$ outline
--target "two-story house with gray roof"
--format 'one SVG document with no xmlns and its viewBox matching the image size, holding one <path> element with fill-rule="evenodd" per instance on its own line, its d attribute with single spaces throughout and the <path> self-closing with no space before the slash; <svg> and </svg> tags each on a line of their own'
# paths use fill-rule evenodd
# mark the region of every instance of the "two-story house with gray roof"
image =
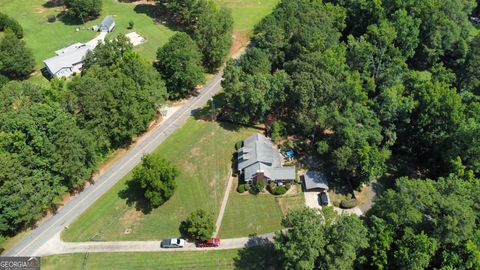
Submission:
<svg viewBox="0 0 480 270">
<path fill-rule="evenodd" d="M 263 135 L 257 133 L 244 140 L 243 147 L 237 151 L 238 170 L 244 177 L 244 181 L 249 184 L 255 184 L 259 178 L 265 179 L 267 183 L 273 182 L 278 183 L 286 183 L 294 181 L 296 178 L 296 171 L 295 166 L 283 166 L 282 161 L 282 156 L 279 150 L 275 148 L 271 141 Z"/>
</svg>

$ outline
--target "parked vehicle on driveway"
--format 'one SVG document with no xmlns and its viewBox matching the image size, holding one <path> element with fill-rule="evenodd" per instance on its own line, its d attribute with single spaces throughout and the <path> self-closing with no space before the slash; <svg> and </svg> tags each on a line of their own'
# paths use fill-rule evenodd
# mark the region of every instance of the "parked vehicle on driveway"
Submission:
<svg viewBox="0 0 480 270">
<path fill-rule="evenodd" d="M 183 248 L 185 245 L 185 241 L 184 239 L 174 238 L 172 239 L 167 239 L 162 241 L 161 243 L 161 247 L 164 248 Z"/>
<path fill-rule="evenodd" d="M 197 241 L 196 244 L 197 247 L 219 247 L 220 245 L 220 239 L 218 238 L 213 238 L 203 241 Z"/>
<path fill-rule="evenodd" d="M 319 205 L 320 204 L 322 206 L 327 206 L 328 204 L 328 197 L 326 193 L 326 192 L 323 191 L 318 194 Z"/>
</svg>

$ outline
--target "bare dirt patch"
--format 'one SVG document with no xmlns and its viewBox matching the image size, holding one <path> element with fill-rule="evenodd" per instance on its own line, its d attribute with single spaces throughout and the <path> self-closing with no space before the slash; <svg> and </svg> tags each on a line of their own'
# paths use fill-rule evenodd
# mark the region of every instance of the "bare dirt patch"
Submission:
<svg viewBox="0 0 480 270">
<path fill-rule="evenodd" d="M 200 149 L 199 147 L 195 147 L 191 149 L 191 156 L 196 157 L 200 156 Z"/>
<path fill-rule="evenodd" d="M 45 12 L 46 9 L 42 7 L 39 7 L 35 8 L 34 14 L 35 13 L 40 14 L 44 12 Z"/>
<path fill-rule="evenodd" d="M 232 36 L 233 38 L 233 42 L 230 51 L 230 55 L 233 56 L 237 55 L 238 54 L 246 47 L 249 42 L 249 36 L 248 32 L 244 31 L 235 31 Z"/>
<path fill-rule="evenodd" d="M 124 213 L 124 214 L 121 219 L 122 225 L 128 229 L 131 226 L 137 221 L 138 221 L 141 215 L 142 215 L 141 211 L 138 211 L 134 209 L 131 209 Z"/>
</svg>

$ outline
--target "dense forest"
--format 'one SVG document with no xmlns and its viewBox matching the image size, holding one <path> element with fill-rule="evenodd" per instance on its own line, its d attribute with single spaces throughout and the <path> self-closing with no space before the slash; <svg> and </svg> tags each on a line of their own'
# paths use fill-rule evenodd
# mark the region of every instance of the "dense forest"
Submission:
<svg viewBox="0 0 480 270">
<path fill-rule="evenodd" d="M 224 85 L 227 102 L 225 116 L 228 120 L 246 124 L 273 120 L 282 125 L 285 135 L 296 135 L 314 145 L 332 175 L 347 178 L 357 187 L 385 174 L 390 160 L 400 164 L 409 164 L 415 175 L 425 177 L 447 176 L 452 170 L 457 159 L 476 175 L 480 172 L 480 142 L 478 138 L 480 113 L 478 72 L 480 36 L 471 36 L 469 16 L 475 7 L 473 1 L 443 1 L 441 5 L 436 1 L 342 1 L 282 1 L 271 15 L 266 18 L 256 27 L 251 49 L 238 61 L 230 62 L 225 71 Z"/>
<path fill-rule="evenodd" d="M 171 14 L 171 20 L 179 25 L 184 32 L 177 33 L 158 53 L 163 62 L 150 64 L 134 51 L 126 36 L 120 35 L 99 45 L 85 57 L 81 74 L 76 75 L 71 80 L 53 79 L 49 85 L 33 83 L 25 80 L 31 75 L 35 64 L 32 52 L 23 41 L 23 27 L 14 19 L 0 12 L 0 29 L 4 34 L 0 41 L 0 237 L 11 236 L 34 223 L 50 209 L 55 209 L 64 195 L 82 188 L 95 172 L 100 163 L 118 148 L 127 146 L 134 137 L 145 130 L 167 98 L 176 99 L 186 97 L 200 84 L 204 82 L 205 70 L 214 71 L 222 65 L 229 52 L 233 22 L 230 10 L 220 7 L 211 0 L 179 1 L 158 1 L 158 6 Z M 101 0 L 74 0 L 56 3 L 69 9 L 69 16 L 80 22 L 98 16 L 101 10 Z M 180 14 L 178 9 L 187 6 L 190 11 L 181 17 L 172 14 Z"/>
<path fill-rule="evenodd" d="M 393 187 L 378 197 L 373 208 L 361 219 L 355 216 L 338 216 L 327 209 L 320 212 L 307 209 L 290 211 L 282 224 L 291 229 L 277 235 L 274 246 L 283 269 L 480 269 L 480 263 L 480 135 L 480 37 L 469 19 L 479 3 L 467 0 L 432 1 L 404 0 L 371 1 L 367 0 L 284 0 L 255 29 L 251 47 L 241 59 L 229 62 L 225 70 L 223 85 L 225 90 L 226 106 L 222 116 L 227 120 L 244 124 L 265 123 L 274 127 L 272 132 L 285 136 L 295 135 L 295 142 L 300 151 L 315 151 L 329 177 L 349 182 L 356 188 L 387 175 L 393 178 Z"/>
<path fill-rule="evenodd" d="M 10 81 L 0 91 L 0 235 L 10 235 L 27 225 L 31 224 L 43 215 L 44 211 L 55 206 L 66 192 L 79 188 L 89 179 L 100 161 L 117 148 L 127 145 L 133 136 L 145 130 L 148 123 L 154 119 L 156 111 L 166 98 L 166 90 L 159 73 L 149 64 L 132 51 L 132 47 L 125 38 L 120 37 L 99 46 L 88 58 L 82 75 L 67 83 L 63 80 L 54 79 L 50 87 L 42 86 L 26 81 Z M 111 57 L 112 50 L 118 55 Z"/>
</svg>

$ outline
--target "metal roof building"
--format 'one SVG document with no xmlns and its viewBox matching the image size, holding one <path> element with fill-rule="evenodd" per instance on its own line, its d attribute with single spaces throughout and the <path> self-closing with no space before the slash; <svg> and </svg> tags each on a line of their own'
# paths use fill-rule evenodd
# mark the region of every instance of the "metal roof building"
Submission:
<svg viewBox="0 0 480 270">
<path fill-rule="evenodd" d="M 308 171 L 302 176 L 305 185 L 305 189 L 307 190 L 318 189 L 328 190 L 328 182 L 324 175 L 321 173 L 317 171 Z"/>
<path fill-rule="evenodd" d="M 109 15 L 107 16 L 106 16 L 100 24 L 99 27 L 99 31 L 102 32 L 112 32 L 114 27 L 115 27 L 115 22 L 113 16 Z"/>
<path fill-rule="evenodd" d="M 77 43 L 75 44 L 57 51 L 56 52 L 57 56 L 44 60 L 44 63 L 48 71 L 51 75 L 59 78 L 63 77 L 67 77 L 71 76 L 74 72 L 80 72 L 83 60 L 89 50 L 93 50 L 95 47 Z"/>
<path fill-rule="evenodd" d="M 250 183 L 260 173 L 270 181 L 293 181 L 296 177 L 295 166 L 282 167 L 282 157 L 279 150 L 275 148 L 270 140 L 261 134 L 255 134 L 244 140 L 244 146 L 237 151 L 238 169 L 240 171 L 244 174 L 245 182 Z"/>
</svg>

